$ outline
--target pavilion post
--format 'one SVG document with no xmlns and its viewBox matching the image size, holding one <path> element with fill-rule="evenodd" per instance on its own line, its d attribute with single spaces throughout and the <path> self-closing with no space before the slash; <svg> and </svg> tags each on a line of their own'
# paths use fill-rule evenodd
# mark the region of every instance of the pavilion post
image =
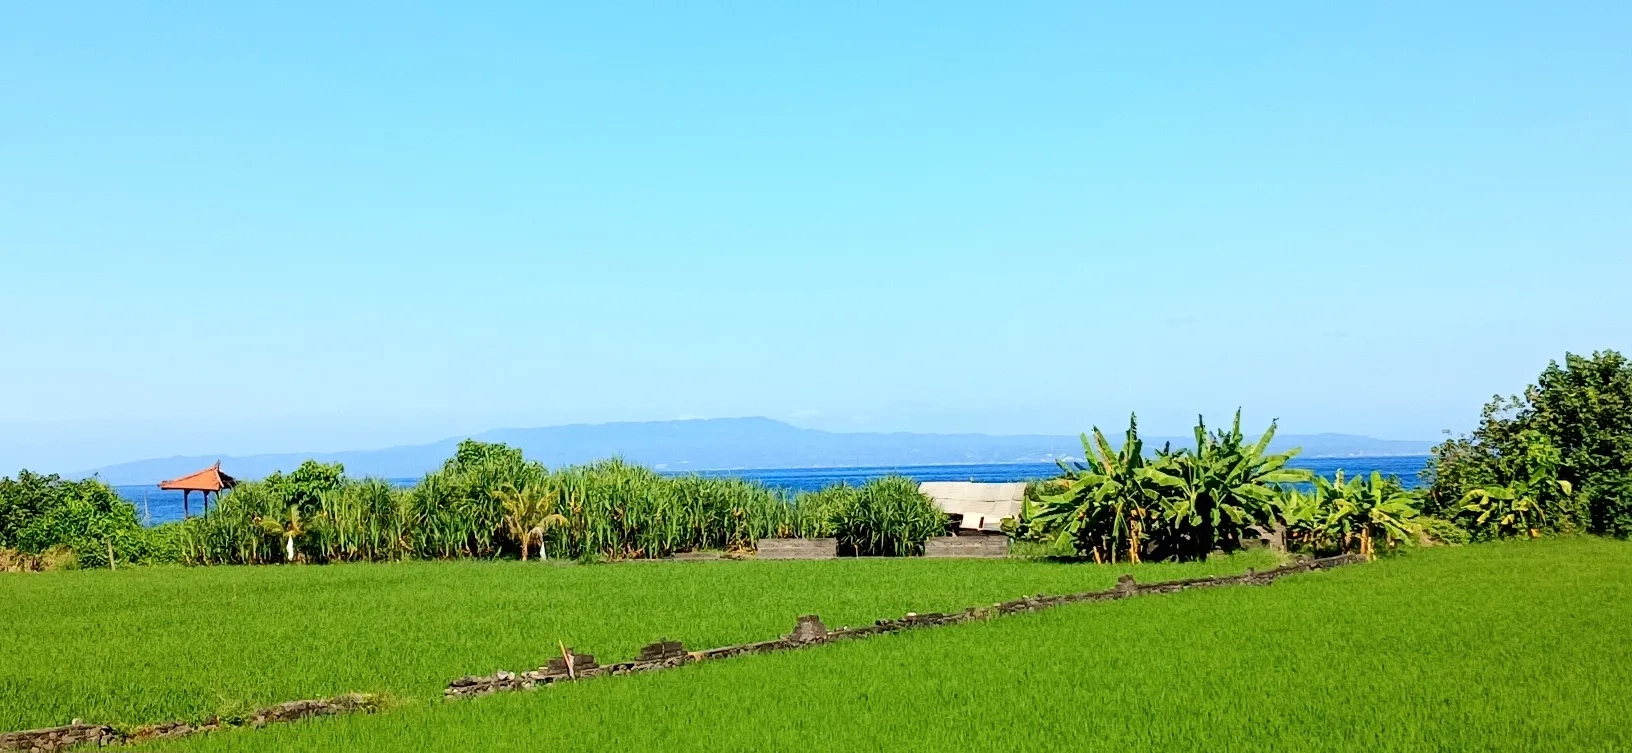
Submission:
<svg viewBox="0 0 1632 753">
<path fill-rule="evenodd" d="M 190 518 L 189 501 L 190 490 L 183 490 L 184 519 Z"/>
</svg>

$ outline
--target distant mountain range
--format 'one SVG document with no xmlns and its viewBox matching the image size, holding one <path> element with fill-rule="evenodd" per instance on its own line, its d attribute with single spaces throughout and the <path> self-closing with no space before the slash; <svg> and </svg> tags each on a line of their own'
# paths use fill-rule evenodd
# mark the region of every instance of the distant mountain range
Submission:
<svg viewBox="0 0 1632 753">
<path fill-rule="evenodd" d="M 803 429 L 765 417 L 617 423 L 492 430 L 470 437 L 481 441 L 501 442 L 523 449 L 528 457 L 553 467 L 617 456 L 664 470 L 692 470 L 1038 462 L 1081 456 L 1080 440 L 1075 436 L 887 433 L 845 433 Z M 80 477 L 96 475 L 110 484 L 146 484 L 177 477 L 221 461 L 225 472 L 247 480 L 293 469 L 306 459 L 343 463 L 348 475 L 399 478 L 417 477 L 441 466 L 463 438 L 451 438 L 427 444 L 345 452 L 272 454 L 237 457 L 213 456 L 172 457 L 123 463 L 74 474 Z M 1434 443 L 1429 441 L 1383 440 L 1344 434 L 1278 435 L 1270 446 L 1277 451 L 1300 446 L 1307 457 L 1386 456 L 1426 455 Z M 1194 443 L 1191 437 L 1153 437 L 1144 439 L 1150 449 L 1171 441 L 1176 447 Z"/>
</svg>

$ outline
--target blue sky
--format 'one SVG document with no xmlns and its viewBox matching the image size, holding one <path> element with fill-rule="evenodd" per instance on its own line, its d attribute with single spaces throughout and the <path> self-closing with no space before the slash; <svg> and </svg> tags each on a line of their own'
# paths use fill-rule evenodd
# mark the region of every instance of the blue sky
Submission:
<svg viewBox="0 0 1632 753">
<path fill-rule="evenodd" d="M 83 3 L 8 3 L 0 15 L 0 474 L 21 466 L 65 471 L 155 455 L 346 449 L 423 441 L 497 426 L 759 414 L 826 429 L 1072 433 L 1138 412 L 1151 433 L 1183 434 L 1197 412 L 1281 419 L 1283 430 L 1419 439 L 1468 428 L 1491 393 L 1516 391 L 1563 352 L 1630 347 L 1632 252 L 1632 5 L 1624 3 L 864 3 L 617 4 Z M 209 359 L 175 358 L 206 343 Z"/>
</svg>

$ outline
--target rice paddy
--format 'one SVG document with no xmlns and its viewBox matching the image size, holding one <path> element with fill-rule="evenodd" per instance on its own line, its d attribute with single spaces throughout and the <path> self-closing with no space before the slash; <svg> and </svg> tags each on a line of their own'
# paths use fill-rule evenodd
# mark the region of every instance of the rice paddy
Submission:
<svg viewBox="0 0 1632 753">
<path fill-rule="evenodd" d="M 638 675 L 457 702 L 412 703 L 378 715 L 332 718 L 176 741 L 144 749 L 187 751 L 746 750 L 840 750 L 1609 751 L 1632 749 L 1632 543 L 1585 537 L 1422 550 L 1366 565 L 1287 578 L 1268 588 L 1223 589 L 1065 607 L 1051 611 Z"/>
<path fill-rule="evenodd" d="M 564 642 L 608 661 L 631 658 L 643 644 L 666 637 L 700 648 L 771 638 L 789 631 L 797 615 L 814 612 L 835 624 L 861 624 L 911 611 L 948 610 L 1040 592 L 1060 593 L 1109 587 L 1124 569 L 1015 560 L 971 561 L 907 558 L 795 562 L 647 562 L 586 566 L 509 561 L 458 561 L 263 567 L 155 568 L 0 575 L 0 731 L 64 724 L 73 719 L 124 725 L 231 714 L 264 704 L 350 692 L 385 693 L 407 702 L 439 698 L 442 687 L 457 676 L 539 665 Z M 1270 566 L 1268 554 L 1258 553 L 1198 564 L 1137 566 L 1138 578 L 1149 581 Z"/>
</svg>

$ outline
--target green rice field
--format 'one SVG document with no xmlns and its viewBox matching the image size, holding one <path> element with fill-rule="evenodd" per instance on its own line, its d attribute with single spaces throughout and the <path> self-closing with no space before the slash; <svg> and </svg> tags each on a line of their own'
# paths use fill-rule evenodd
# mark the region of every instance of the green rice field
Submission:
<svg viewBox="0 0 1632 753">
<path fill-rule="evenodd" d="M 799 614 L 817 613 L 833 624 L 861 624 L 914 611 L 949 610 L 1037 593 L 1060 593 L 1107 588 L 1124 569 L 1016 560 L 979 561 L 908 558 L 793 562 L 659 562 L 582 566 L 504 561 L 450 561 L 314 566 L 159 568 L 0 575 L 0 731 L 59 725 L 74 719 L 122 725 L 226 715 L 277 702 L 355 692 L 383 693 L 407 704 L 437 700 L 447 682 L 462 675 L 536 667 L 558 651 L 558 640 L 609 661 L 631 658 L 643 644 L 666 637 L 700 648 L 773 638 L 790 630 Z M 1258 553 L 1200 564 L 1136 566 L 1140 580 L 1159 580 L 1272 566 L 1268 554 Z"/>
<path fill-rule="evenodd" d="M 1231 588 L 1064 607 L 1050 611 L 693 666 L 663 673 L 593 680 L 530 692 L 451 702 L 412 702 L 386 712 L 215 734 L 146 748 L 182 751 L 752 750 L 1459 751 L 1632 751 L 1632 543 L 1583 537 L 1422 550 L 1370 564 L 1290 577 L 1266 588 Z M 922 576 L 947 564 L 913 562 L 924 571 L 871 571 L 872 563 L 845 563 L 854 576 L 805 593 L 885 589 L 890 607 L 956 597 L 947 591 L 909 595 L 895 589 L 941 580 Z M 855 615 L 867 609 L 855 595 L 831 603 L 836 614 Z M 1004 567 L 961 562 L 947 571 L 998 575 Z M 1037 582 L 1059 575 L 1039 565 L 1019 568 Z M 745 579 L 782 578 L 775 570 L 743 569 Z M 278 647 L 266 646 L 268 672 L 277 671 Z M 1084 579 L 1106 571 L 1084 565 Z M 811 565 L 811 577 L 834 565 Z"/>
</svg>

